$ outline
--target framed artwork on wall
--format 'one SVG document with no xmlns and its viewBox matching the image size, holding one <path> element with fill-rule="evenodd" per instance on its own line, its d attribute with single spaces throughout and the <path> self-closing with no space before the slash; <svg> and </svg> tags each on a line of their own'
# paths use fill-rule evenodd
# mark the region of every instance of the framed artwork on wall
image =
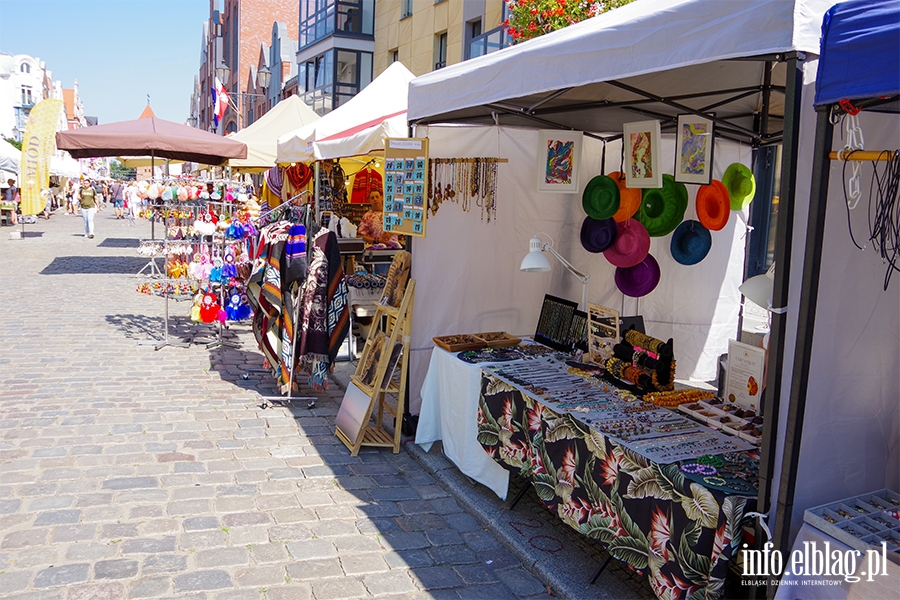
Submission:
<svg viewBox="0 0 900 600">
<path fill-rule="evenodd" d="M 559 130 L 539 130 L 538 165 L 538 191 L 545 192 L 577 193 L 583 133 L 579 132 Z"/>
<path fill-rule="evenodd" d="M 662 188 L 662 173 L 659 162 L 661 140 L 660 125 L 658 121 L 644 121 L 624 124 L 623 139 L 625 158 L 626 187 L 631 188 Z"/>
<path fill-rule="evenodd" d="M 711 184 L 714 146 L 713 129 L 715 123 L 710 119 L 691 114 L 678 115 L 674 178 L 676 182 L 706 185 Z"/>
</svg>

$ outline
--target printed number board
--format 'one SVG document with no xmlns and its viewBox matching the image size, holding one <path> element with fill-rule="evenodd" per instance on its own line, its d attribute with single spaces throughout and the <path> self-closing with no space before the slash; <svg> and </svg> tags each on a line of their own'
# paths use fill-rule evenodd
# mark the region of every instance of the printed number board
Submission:
<svg viewBox="0 0 900 600">
<path fill-rule="evenodd" d="M 386 138 L 385 143 L 385 166 L 384 229 L 398 234 L 425 237 L 426 233 L 428 174 L 428 138 Z"/>
</svg>

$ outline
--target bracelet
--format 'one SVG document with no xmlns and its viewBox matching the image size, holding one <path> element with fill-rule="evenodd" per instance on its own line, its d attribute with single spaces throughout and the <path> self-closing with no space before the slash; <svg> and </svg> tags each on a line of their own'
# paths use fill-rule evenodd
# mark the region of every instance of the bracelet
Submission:
<svg viewBox="0 0 900 600">
<path fill-rule="evenodd" d="M 681 470 L 685 473 L 690 474 L 695 474 L 707 476 L 713 476 L 718 474 L 717 469 L 714 467 L 697 463 L 689 463 L 681 466 Z"/>
<path fill-rule="evenodd" d="M 728 482 L 727 487 L 737 492 L 748 492 L 753 489 L 751 485 L 745 481 L 739 480 L 736 480 Z"/>
<path fill-rule="evenodd" d="M 724 467 L 725 463 L 723 459 L 719 456 L 706 454 L 699 457 L 696 462 L 700 464 L 712 466 L 719 468 Z"/>
<path fill-rule="evenodd" d="M 722 487 L 727 487 L 727 482 L 724 478 L 715 476 L 707 476 L 703 478 L 703 482 L 711 486 Z"/>
</svg>

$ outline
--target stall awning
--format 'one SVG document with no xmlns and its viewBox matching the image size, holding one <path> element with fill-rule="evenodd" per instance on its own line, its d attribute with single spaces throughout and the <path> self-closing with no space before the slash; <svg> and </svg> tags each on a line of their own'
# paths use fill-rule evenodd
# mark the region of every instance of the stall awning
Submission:
<svg viewBox="0 0 900 600">
<path fill-rule="evenodd" d="M 778 141 L 782 127 L 784 79 L 783 61 L 792 53 L 817 54 L 821 18 L 833 0 L 640 0 L 539 38 L 418 77 L 410 84 L 409 117 L 414 123 L 454 122 L 491 123 L 497 117 L 503 124 L 568 128 L 591 132 L 621 132 L 621 123 L 649 118 L 662 120 L 664 125 L 674 123 L 674 115 L 690 111 L 715 113 L 720 134 L 737 140 L 769 143 Z M 757 122 L 764 114 L 765 130 Z"/>
<path fill-rule="evenodd" d="M 815 105 L 835 104 L 841 100 L 876 99 L 885 96 L 896 96 L 900 91 L 900 3 L 896 0 L 860 0 L 836 4 L 826 14 L 823 22 L 820 58 L 816 82 Z M 897 109 L 896 97 L 893 104 Z"/>
<path fill-rule="evenodd" d="M 299 96 L 291 96 L 281 101 L 254 123 L 231 136 L 231 139 L 245 143 L 248 149 L 246 159 L 230 159 L 229 164 L 232 168 L 245 169 L 267 169 L 276 165 L 277 149 L 277 137 L 287 132 L 292 131 L 319 120 L 319 116 L 307 106 Z"/>
<path fill-rule="evenodd" d="M 414 76 L 399 62 L 395 62 L 358 94 L 344 104 L 315 122 L 278 138 L 277 163 L 300 162 L 363 155 L 382 148 L 385 135 L 392 137 L 403 137 L 407 136 L 406 117 L 408 87 Z"/>
</svg>

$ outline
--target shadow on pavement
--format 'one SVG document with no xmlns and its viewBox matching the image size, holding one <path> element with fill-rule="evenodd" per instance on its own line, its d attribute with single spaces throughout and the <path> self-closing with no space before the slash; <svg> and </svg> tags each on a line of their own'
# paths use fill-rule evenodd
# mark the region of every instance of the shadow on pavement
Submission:
<svg viewBox="0 0 900 600">
<path fill-rule="evenodd" d="M 135 274 L 148 263 L 146 257 L 105 256 L 61 256 L 56 258 L 38 274 L 45 275 L 90 274 Z"/>
<path fill-rule="evenodd" d="M 136 238 L 105 238 L 97 247 L 122 248 L 139 248 L 140 240 Z"/>
<path fill-rule="evenodd" d="M 139 340 L 144 339 L 161 339 L 165 336 L 164 327 L 164 319 L 160 317 L 153 317 L 145 315 L 129 314 L 120 314 L 118 315 L 106 315 L 105 320 L 125 334 L 126 337 Z M 186 317 L 169 317 L 169 338 L 176 340 L 189 340 L 194 333 L 193 323 Z"/>
</svg>

